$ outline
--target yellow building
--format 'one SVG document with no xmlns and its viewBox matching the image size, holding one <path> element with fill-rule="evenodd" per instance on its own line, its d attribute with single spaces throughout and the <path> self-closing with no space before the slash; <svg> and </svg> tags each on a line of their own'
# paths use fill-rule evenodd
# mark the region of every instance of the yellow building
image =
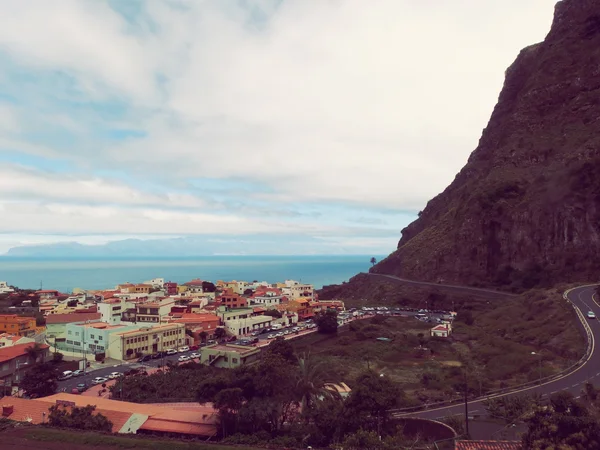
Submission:
<svg viewBox="0 0 600 450">
<path fill-rule="evenodd" d="M 185 344 L 185 325 L 181 323 L 172 323 L 170 324 L 158 325 L 151 327 L 143 327 L 137 330 L 125 331 L 117 333 L 111 333 L 108 351 L 108 356 L 115 359 L 126 360 L 137 358 L 140 354 L 144 355 L 153 354 L 170 349 L 175 349 Z"/>
<path fill-rule="evenodd" d="M 33 336 L 36 332 L 36 319 L 32 317 L 24 317 L 13 314 L 7 315 L 0 315 L 0 332 L 8 332 L 14 335 L 23 336 Z"/>
</svg>

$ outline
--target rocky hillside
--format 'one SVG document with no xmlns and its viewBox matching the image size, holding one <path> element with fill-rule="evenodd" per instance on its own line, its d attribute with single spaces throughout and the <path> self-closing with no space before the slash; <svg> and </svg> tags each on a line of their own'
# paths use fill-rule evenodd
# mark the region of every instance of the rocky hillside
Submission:
<svg viewBox="0 0 600 450">
<path fill-rule="evenodd" d="M 563 0 L 557 4 L 551 30 L 543 42 L 523 49 L 506 73 L 506 79 L 497 104 L 476 148 L 465 166 L 446 190 L 430 201 L 417 220 L 404 229 L 397 250 L 373 268 L 371 272 L 391 274 L 412 279 L 476 285 L 509 287 L 516 290 L 568 281 L 598 280 L 600 271 L 600 0 Z"/>
</svg>

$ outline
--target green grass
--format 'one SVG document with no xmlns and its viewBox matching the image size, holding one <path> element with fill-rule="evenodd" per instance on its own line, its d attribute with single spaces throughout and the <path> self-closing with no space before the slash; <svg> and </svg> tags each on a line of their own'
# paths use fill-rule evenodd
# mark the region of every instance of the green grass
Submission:
<svg viewBox="0 0 600 450">
<path fill-rule="evenodd" d="M 32 428 L 24 433 L 25 438 L 45 442 L 67 442 L 73 445 L 106 446 L 110 446 L 116 448 L 150 450 L 162 450 L 166 448 L 170 450 L 230 450 L 237 448 L 248 450 L 259 450 L 259 447 L 232 446 L 195 442 L 181 442 L 181 440 L 167 439 L 155 439 L 143 437 L 130 437 L 106 435 L 97 433 L 89 432 L 60 430 L 47 428 Z"/>
</svg>

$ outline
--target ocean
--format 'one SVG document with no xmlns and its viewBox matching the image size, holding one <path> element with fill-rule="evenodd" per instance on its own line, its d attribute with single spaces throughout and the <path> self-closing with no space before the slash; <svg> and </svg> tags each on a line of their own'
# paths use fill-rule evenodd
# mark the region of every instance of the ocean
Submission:
<svg viewBox="0 0 600 450">
<path fill-rule="evenodd" d="M 314 256 L 214 256 L 159 259 L 129 258 L 113 259 L 101 258 L 75 259 L 16 257 L 0 257 L 0 280 L 23 289 L 53 289 L 68 293 L 77 288 L 94 290 L 112 288 L 121 283 L 127 282 L 138 283 L 155 278 L 163 278 L 167 281 L 183 283 L 195 278 L 214 282 L 222 280 L 266 281 L 270 283 L 291 279 L 314 285 L 317 289 L 325 285 L 342 283 L 357 273 L 367 271 L 370 266 L 370 260 L 373 255 L 339 255 L 331 256 L 318 255 Z M 383 258 L 376 255 L 377 260 Z"/>
</svg>

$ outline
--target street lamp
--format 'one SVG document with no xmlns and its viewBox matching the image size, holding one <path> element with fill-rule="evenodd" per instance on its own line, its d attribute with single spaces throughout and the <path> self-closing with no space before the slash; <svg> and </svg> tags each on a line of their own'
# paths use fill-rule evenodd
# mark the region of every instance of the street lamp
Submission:
<svg viewBox="0 0 600 450">
<path fill-rule="evenodd" d="M 540 352 L 535 353 L 537 352 L 532 351 L 530 355 L 539 356 L 538 363 L 539 361 L 539 383 L 537 384 L 541 385 L 542 375 L 542 356 Z"/>
</svg>

